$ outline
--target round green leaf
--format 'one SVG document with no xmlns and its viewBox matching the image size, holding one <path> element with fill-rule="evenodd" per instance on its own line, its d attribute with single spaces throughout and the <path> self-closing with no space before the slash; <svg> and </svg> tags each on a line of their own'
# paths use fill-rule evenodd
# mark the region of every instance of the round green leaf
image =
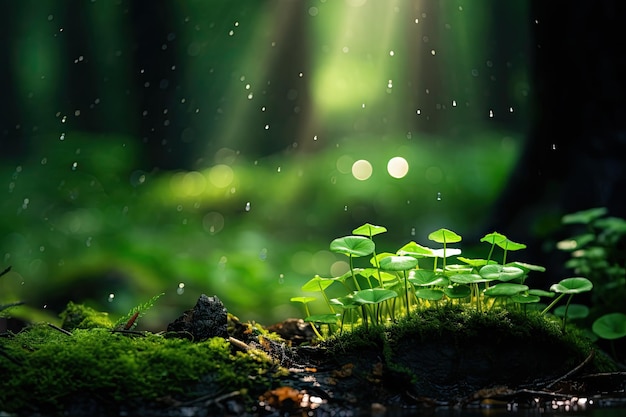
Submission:
<svg viewBox="0 0 626 417">
<path fill-rule="evenodd" d="M 323 278 L 317 275 L 310 280 L 301 287 L 302 291 L 311 292 L 322 292 L 336 280 L 333 278 Z"/>
<path fill-rule="evenodd" d="M 481 242 L 485 242 L 489 243 L 493 245 L 498 243 L 499 242 L 507 239 L 506 236 L 497 232 L 493 232 L 486 235 L 482 238 L 480 240 Z"/>
<path fill-rule="evenodd" d="M 592 281 L 582 277 L 574 277 L 572 278 L 568 278 L 561 280 L 559 283 L 551 285 L 550 290 L 557 293 L 574 294 L 590 291 L 593 287 Z"/>
<path fill-rule="evenodd" d="M 432 257 L 432 252 L 433 250 L 427 247 L 423 246 L 411 241 L 405 245 L 397 251 L 397 255 L 407 255 L 412 256 L 418 258 L 428 257 Z"/>
<path fill-rule="evenodd" d="M 528 286 L 522 284 L 508 283 L 500 283 L 488 288 L 484 290 L 484 295 L 492 297 L 503 297 L 512 296 L 520 293 L 520 292 L 528 290 Z"/>
<path fill-rule="evenodd" d="M 315 300 L 317 299 L 314 297 L 306 297 L 300 296 L 298 297 L 294 297 L 290 298 L 290 301 L 295 302 L 299 302 L 305 304 L 306 304 Z"/>
<path fill-rule="evenodd" d="M 331 313 L 327 314 L 321 314 L 313 315 L 309 316 L 304 319 L 305 322 L 309 322 L 325 324 L 337 324 L 338 320 L 339 314 L 335 313 Z"/>
<path fill-rule="evenodd" d="M 463 298 L 469 297 L 471 293 L 471 288 L 466 285 L 457 285 L 453 286 L 449 286 L 443 290 L 445 295 L 452 299 Z"/>
<path fill-rule="evenodd" d="M 512 266 L 520 268 L 526 272 L 532 271 L 545 272 L 546 268 L 542 266 L 535 265 L 522 262 L 516 262 L 518 261 L 507 264 L 507 266 Z"/>
<path fill-rule="evenodd" d="M 408 280 L 415 286 L 444 286 L 448 285 L 448 279 L 444 276 L 435 274 L 435 272 L 428 270 L 417 270 L 412 272 Z"/>
<path fill-rule="evenodd" d="M 485 278 L 480 275 L 476 274 L 456 274 L 449 277 L 450 281 L 461 284 L 471 284 L 482 283 L 487 282 L 492 280 Z"/>
<path fill-rule="evenodd" d="M 370 237 L 386 232 L 388 230 L 382 226 L 378 226 L 367 223 L 353 230 L 352 233 L 356 235 L 360 235 Z"/>
<path fill-rule="evenodd" d="M 375 243 L 369 238 L 361 236 L 346 236 L 344 237 L 333 240 L 330 245 L 330 250 L 337 253 L 341 253 L 350 256 L 355 256 L 357 257 L 370 255 L 375 251 Z"/>
<path fill-rule="evenodd" d="M 489 263 L 496 263 L 493 261 L 488 261 L 484 259 L 473 259 L 462 257 L 457 257 L 457 259 L 471 266 L 476 267 L 480 267 L 485 265 Z"/>
<path fill-rule="evenodd" d="M 503 240 L 501 240 L 496 242 L 496 246 L 497 245 L 501 248 L 508 251 L 514 251 L 526 248 L 526 245 L 521 243 L 513 242 L 507 238 Z"/>
<path fill-rule="evenodd" d="M 360 304 L 377 304 L 389 299 L 396 297 L 398 295 L 395 291 L 386 289 L 378 288 L 370 288 L 355 292 L 353 295 L 354 301 Z"/>
<path fill-rule="evenodd" d="M 428 239 L 442 244 L 461 242 L 462 238 L 461 236 L 450 230 L 442 228 L 433 232 L 428 235 Z"/>
<path fill-rule="evenodd" d="M 347 296 L 330 299 L 329 302 L 330 304 L 338 306 L 345 309 L 348 309 L 357 307 L 358 305 L 354 300 L 352 295 L 347 295 Z"/>
<path fill-rule="evenodd" d="M 424 299 L 432 301 L 437 301 L 442 299 L 444 295 L 444 291 L 433 289 L 425 288 L 423 289 L 418 289 L 415 293 L 418 298 Z"/>
<path fill-rule="evenodd" d="M 562 218 L 562 224 L 587 224 L 598 218 L 603 216 L 607 214 L 608 212 L 607 208 L 603 207 L 599 207 L 564 215 Z"/>
<path fill-rule="evenodd" d="M 618 339 L 626 336 L 626 315 L 622 313 L 611 313 L 602 316 L 595 320 L 592 326 L 592 331 L 601 338 L 608 339 Z"/>
<path fill-rule="evenodd" d="M 380 268 L 384 270 L 391 271 L 404 271 L 409 270 L 417 266 L 418 262 L 414 257 L 408 256 L 390 256 L 380 260 Z"/>
<path fill-rule="evenodd" d="M 537 303 L 540 301 L 540 297 L 535 295 L 525 294 L 516 294 L 512 296 L 511 295 L 511 300 L 517 303 L 522 304 L 530 304 Z"/>
<path fill-rule="evenodd" d="M 563 305 L 559 306 L 554 310 L 554 314 L 559 317 L 564 317 L 566 308 L 567 308 L 567 319 L 579 319 L 586 318 L 589 314 L 589 309 L 587 306 L 580 304 L 570 304 L 568 307 Z"/>
<path fill-rule="evenodd" d="M 541 297 L 545 297 L 552 298 L 556 295 L 554 294 L 556 293 L 538 289 L 531 289 L 528 291 L 529 295 L 535 295 Z"/>
<path fill-rule="evenodd" d="M 503 266 L 499 264 L 490 264 L 482 267 L 479 271 L 479 273 L 483 278 L 491 280 L 510 281 L 514 279 L 520 278 L 525 275 L 525 271 L 520 268 L 512 266 Z"/>
</svg>

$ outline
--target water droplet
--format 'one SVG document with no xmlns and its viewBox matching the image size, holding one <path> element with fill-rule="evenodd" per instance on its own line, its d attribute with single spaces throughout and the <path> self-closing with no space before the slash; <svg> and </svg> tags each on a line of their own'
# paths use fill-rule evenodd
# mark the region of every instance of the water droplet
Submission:
<svg viewBox="0 0 626 417">
<path fill-rule="evenodd" d="M 415 236 L 416 235 L 416 231 L 415 227 L 412 227 L 411 230 L 411 236 Z"/>
<path fill-rule="evenodd" d="M 318 136 L 316 135 L 314 135 L 313 140 L 316 141 L 318 140 Z"/>
<path fill-rule="evenodd" d="M 452 100 L 452 106 L 455 107 L 457 106 L 457 104 L 456 100 Z"/>
<path fill-rule="evenodd" d="M 265 130 L 269 130 L 270 126 L 269 124 L 266 124 L 264 127 Z"/>
<path fill-rule="evenodd" d="M 184 292 L 184 290 L 185 284 L 181 282 L 182 283 L 179 283 L 176 291 L 178 295 L 182 295 Z"/>
<path fill-rule="evenodd" d="M 284 282 L 284 274 L 280 273 L 282 274 L 279 274 L 278 284 L 279 282 L 279 284 L 283 284 Z"/>
<path fill-rule="evenodd" d="M 280 166 L 277 168 L 277 172 L 280 173 L 281 171 L 281 167 Z"/>
<path fill-rule="evenodd" d="M 115 296 L 115 294 L 114 293 L 110 293 L 108 297 L 108 302 L 112 302 L 114 300 Z"/>
<path fill-rule="evenodd" d="M 556 150 L 556 144 L 553 143 L 551 148 L 553 149 L 551 150 Z"/>
<path fill-rule="evenodd" d="M 441 201 L 442 199 L 441 193 L 439 191 L 437 194 L 437 201 Z"/>
<path fill-rule="evenodd" d="M 492 118 L 494 117 L 493 109 L 492 111 L 490 108 L 489 113 L 489 117 Z"/>
<path fill-rule="evenodd" d="M 43 309 L 47 309 L 47 304 L 44 304 L 43 307 Z"/>
<path fill-rule="evenodd" d="M 348 211 L 348 207 L 346 204 L 344 207 L 344 211 Z"/>
<path fill-rule="evenodd" d="M 79 163 L 75 162 L 72 164 L 72 168 L 71 168 L 74 172 L 77 168 L 78 164 Z"/>
<path fill-rule="evenodd" d="M 62 123 L 65 123 L 67 119 L 67 116 L 63 116 L 61 120 Z"/>
<path fill-rule="evenodd" d="M 514 110 L 513 107 L 510 107 L 509 109 L 510 113 L 513 113 Z"/>
<path fill-rule="evenodd" d="M 92 243 L 92 237 L 89 237 L 87 238 L 85 243 L 87 247 L 90 247 Z"/>
<path fill-rule="evenodd" d="M 262 248 L 259 254 L 259 259 L 263 261 L 265 261 L 267 258 L 267 252 L 268 252 L 267 248 Z"/>
<path fill-rule="evenodd" d="M 249 202 L 247 202 L 245 206 L 245 211 L 248 212 L 250 211 L 251 207 L 251 203 Z"/>
</svg>

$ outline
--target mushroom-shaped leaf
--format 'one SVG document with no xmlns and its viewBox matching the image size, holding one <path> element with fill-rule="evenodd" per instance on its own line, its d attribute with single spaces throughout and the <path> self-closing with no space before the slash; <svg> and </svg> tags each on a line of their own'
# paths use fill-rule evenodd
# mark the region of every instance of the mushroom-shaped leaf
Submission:
<svg viewBox="0 0 626 417">
<path fill-rule="evenodd" d="M 470 296 L 471 292 L 471 288 L 466 285 L 455 285 L 447 287 L 443 290 L 446 296 L 453 299 L 458 298 L 465 298 Z"/>
<path fill-rule="evenodd" d="M 416 258 L 430 257 L 434 256 L 432 254 L 433 250 L 427 247 L 423 246 L 411 241 L 405 245 L 397 251 L 397 255 L 407 255 L 412 256 Z"/>
<path fill-rule="evenodd" d="M 294 297 L 290 298 L 290 301 L 295 302 L 299 302 L 305 304 L 306 304 L 315 300 L 317 299 L 314 297 L 306 297 L 300 296 L 298 297 Z"/>
<path fill-rule="evenodd" d="M 559 317 L 564 317 L 567 309 L 567 319 L 579 319 L 586 318 L 589 314 L 590 310 L 587 306 L 580 304 L 569 304 L 569 306 L 559 306 L 554 310 L 554 314 Z"/>
<path fill-rule="evenodd" d="M 489 263 L 495 263 L 495 261 L 488 261 L 484 259 L 473 259 L 462 257 L 457 257 L 457 259 L 473 267 L 480 267 L 485 265 Z"/>
<path fill-rule="evenodd" d="M 599 207 L 564 215 L 562 218 L 562 224 L 588 224 L 594 220 L 603 216 L 607 214 L 608 210 L 604 207 Z"/>
<path fill-rule="evenodd" d="M 507 240 L 506 236 L 497 232 L 493 232 L 486 235 L 482 238 L 479 240 L 482 242 L 486 242 L 492 244 L 496 244 L 501 241 Z"/>
<path fill-rule="evenodd" d="M 442 299 L 444 295 L 444 292 L 440 290 L 434 289 L 425 288 L 423 289 L 418 289 L 415 293 L 415 295 L 419 298 L 428 300 L 433 301 L 437 301 Z"/>
<path fill-rule="evenodd" d="M 512 266 L 503 266 L 499 264 L 490 264 L 482 267 L 479 271 L 479 273 L 483 278 L 491 280 L 510 281 L 524 276 L 525 272 L 520 268 Z"/>
<path fill-rule="evenodd" d="M 574 277 L 572 278 L 568 278 L 561 280 L 559 283 L 551 285 L 550 290 L 557 293 L 574 294 L 590 291 L 593 287 L 592 282 L 586 278 L 580 277 Z"/>
<path fill-rule="evenodd" d="M 356 235 L 360 235 L 370 237 L 386 232 L 388 230 L 382 226 L 378 226 L 367 223 L 353 230 L 352 233 Z"/>
<path fill-rule="evenodd" d="M 540 297 L 544 297 L 553 298 L 555 295 L 555 293 L 539 289 L 531 289 L 528 291 L 529 295 L 535 295 Z"/>
<path fill-rule="evenodd" d="M 354 300 L 352 295 L 347 295 L 347 296 L 335 298 L 329 300 L 330 304 L 338 306 L 344 309 L 348 309 L 357 307 L 358 305 Z"/>
<path fill-rule="evenodd" d="M 626 315 L 622 313 L 611 313 L 602 316 L 595 320 L 592 326 L 592 330 L 595 334 L 604 339 L 618 339 L 626 336 Z"/>
<path fill-rule="evenodd" d="M 398 295 L 395 291 L 386 289 L 378 288 L 371 288 L 358 291 L 353 295 L 354 301 L 360 304 L 377 304 L 389 299 L 396 297 Z"/>
<path fill-rule="evenodd" d="M 474 284 L 487 282 L 492 280 L 483 277 L 477 274 L 457 274 L 450 276 L 449 280 L 453 282 L 460 284 Z"/>
<path fill-rule="evenodd" d="M 532 271 L 545 272 L 546 268 L 542 266 L 535 265 L 527 263 L 521 262 L 515 261 L 517 262 L 512 262 L 507 264 L 506 266 L 512 266 L 520 268 L 526 272 Z"/>
<path fill-rule="evenodd" d="M 433 232 L 428 235 L 428 239 L 434 241 L 438 243 L 444 244 L 460 242 L 463 238 L 461 236 L 450 230 L 443 228 Z"/>
<path fill-rule="evenodd" d="M 535 295 L 527 294 L 516 294 L 512 296 L 511 295 L 511 300 L 517 303 L 522 304 L 528 304 L 537 303 L 540 301 L 540 297 Z"/>
<path fill-rule="evenodd" d="M 302 291 L 313 292 L 319 292 L 323 291 L 336 280 L 333 278 L 323 278 L 317 275 L 310 280 L 301 287 Z"/>
<path fill-rule="evenodd" d="M 417 265 L 418 261 L 414 257 L 408 256 L 390 256 L 380 260 L 380 268 L 384 270 L 391 271 L 404 271 L 409 270 L 413 268 Z"/>
<path fill-rule="evenodd" d="M 455 248 L 448 248 L 444 249 L 442 248 L 440 249 L 432 249 L 432 254 L 428 256 L 431 257 L 436 257 L 441 258 L 455 256 L 461 254 L 461 249 Z"/>
<path fill-rule="evenodd" d="M 332 241 L 330 245 L 330 250 L 334 252 L 358 257 L 370 255 L 375 251 L 375 244 L 371 239 L 361 236 L 346 236 L 344 237 L 338 238 Z"/>
<path fill-rule="evenodd" d="M 512 296 L 520 293 L 524 291 L 528 290 L 528 286 L 522 284 L 508 283 L 500 283 L 488 288 L 484 290 L 484 295 L 492 297 L 503 297 Z"/>
<path fill-rule="evenodd" d="M 439 274 L 435 274 L 432 270 L 417 270 L 412 272 L 408 280 L 415 286 L 444 286 L 448 285 L 448 279 L 444 276 Z"/>
</svg>

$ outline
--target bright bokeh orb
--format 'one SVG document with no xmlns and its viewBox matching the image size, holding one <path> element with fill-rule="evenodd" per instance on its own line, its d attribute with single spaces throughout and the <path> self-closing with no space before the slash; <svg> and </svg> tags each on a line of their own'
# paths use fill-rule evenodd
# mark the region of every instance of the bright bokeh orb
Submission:
<svg viewBox="0 0 626 417">
<path fill-rule="evenodd" d="M 352 166 L 352 175 L 357 179 L 363 181 L 369 179 L 372 174 L 373 170 L 372 166 L 370 162 L 366 160 L 357 160 Z"/>
<path fill-rule="evenodd" d="M 397 178 L 402 178 L 406 176 L 409 169 L 409 165 L 405 158 L 399 157 L 395 157 L 390 159 L 387 165 L 387 170 L 390 176 Z"/>
</svg>

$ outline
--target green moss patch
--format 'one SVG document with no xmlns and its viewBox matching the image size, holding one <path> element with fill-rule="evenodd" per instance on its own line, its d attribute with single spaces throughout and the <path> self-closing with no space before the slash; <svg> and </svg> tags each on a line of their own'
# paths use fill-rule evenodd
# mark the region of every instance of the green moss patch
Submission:
<svg viewBox="0 0 626 417">
<path fill-rule="evenodd" d="M 45 410 L 65 410 L 74 400 L 88 398 L 100 404 L 117 404 L 131 409 L 135 403 L 169 400 L 183 401 L 210 392 L 219 393 L 221 389 L 262 391 L 270 386 L 270 380 L 278 370 L 273 361 L 261 351 L 251 350 L 245 353 L 232 350 L 230 343 L 222 338 L 214 338 L 196 344 L 184 339 L 169 339 L 156 334 L 132 335 L 112 332 L 105 329 L 75 329 L 70 336 L 45 325 L 38 325 L 13 336 L 0 339 L 0 372 L 3 376 L 3 388 L 0 392 L 0 402 L 4 411 Z"/>
</svg>

